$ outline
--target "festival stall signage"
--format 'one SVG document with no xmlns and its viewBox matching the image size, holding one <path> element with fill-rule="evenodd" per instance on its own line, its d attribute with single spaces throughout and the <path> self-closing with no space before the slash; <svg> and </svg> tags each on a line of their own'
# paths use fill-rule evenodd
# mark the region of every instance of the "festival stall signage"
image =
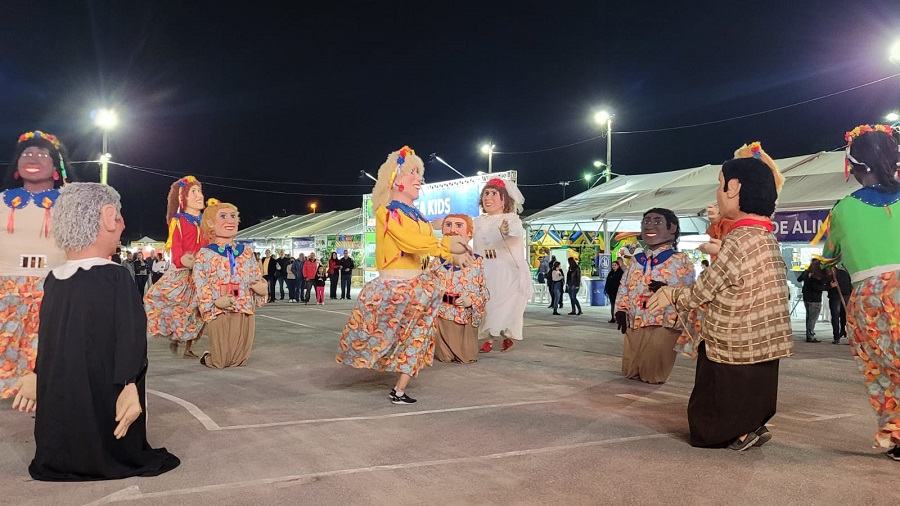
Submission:
<svg viewBox="0 0 900 506">
<path fill-rule="evenodd" d="M 793 242 L 808 243 L 814 238 L 823 224 L 829 213 L 829 210 L 813 210 L 811 211 L 785 212 L 776 212 L 773 219 L 774 228 L 774 232 L 779 242 Z"/>
<path fill-rule="evenodd" d="M 299 238 L 292 238 L 292 250 L 313 250 L 316 246 L 314 237 L 301 237 Z"/>
</svg>

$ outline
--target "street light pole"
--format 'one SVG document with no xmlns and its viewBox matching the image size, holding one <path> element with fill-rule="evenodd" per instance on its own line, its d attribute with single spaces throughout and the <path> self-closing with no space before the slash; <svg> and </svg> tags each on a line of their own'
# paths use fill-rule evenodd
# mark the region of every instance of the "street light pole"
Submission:
<svg viewBox="0 0 900 506">
<path fill-rule="evenodd" d="M 605 171 L 605 179 L 608 183 L 611 179 L 611 135 L 612 115 L 610 115 L 607 121 L 606 131 L 607 137 L 607 149 Z"/>
<path fill-rule="evenodd" d="M 105 185 L 107 184 L 108 172 L 108 162 L 110 158 L 108 151 L 108 137 L 109 131 L 117 125 L 118 119 L 116 112 L 110 109 L 100 109 L 92 113 L 94 117 L 95 125 L 99 127 L 103 130 L 102 141 L 102 152 L 100 156 L 101 165 L 100 182 Z"/>
<path fill-rule="evenodd" d="M 108 163 L 109 159 L 108 152 L 108 130 L 104 129 L 102 136 L 102 151 L 100 159 L 101 163 L 100 184 L 107 185 L 108 169 Z"/>
<path fill-rule="evenodd" d="M 488 173 L 492 173 L 492 158 L 493 150 L 495 146 L 492 142 L 488 142 L 483 145 L 481 149 L 483 153 L 488 154 Z"/>
</svg>

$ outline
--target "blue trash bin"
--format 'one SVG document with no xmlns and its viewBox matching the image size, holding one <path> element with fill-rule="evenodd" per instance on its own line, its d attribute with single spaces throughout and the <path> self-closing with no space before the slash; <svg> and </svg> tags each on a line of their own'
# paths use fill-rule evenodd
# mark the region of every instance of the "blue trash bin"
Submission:
<svg viewBox="0 0 900 506">
<path fill-rule="evenodd" d="M 590 306 L 604 306 L 608 305 L 607 296 L 605 292 L 605 280 L 601 279 L 592 279 L 590 282 L 590 293 L 591 291 L 590 302 Z"/>
</svg>

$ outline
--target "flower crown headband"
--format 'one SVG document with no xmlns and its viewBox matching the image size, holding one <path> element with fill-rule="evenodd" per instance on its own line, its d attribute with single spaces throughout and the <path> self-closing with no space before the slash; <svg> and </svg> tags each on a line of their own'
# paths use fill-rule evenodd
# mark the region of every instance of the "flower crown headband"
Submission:
<svg viewBox="0 0 900 506">
<path fill-rule="evenodd" d="M 762 149 L 760 141 L 756 141 L 749 144 L 745 144 L 736 150 L 734 154 L 734 158 L 754 158 L 760 160 L 768 166 L 772 172 L 775 180 L 776 192 L 780 193 L 784 183 L 784 177 L 772 158 Z"/>
<path fill-rule="evenodd" d="M 858 161 L 850 155 L 850 150 L 853 140 L 866 133 L 873 132 L 881 132 L 893 138 L 894 131 L 890 126 L 878 124 L 874 125 L 865 124 L 856 127 L 852 130 L 845 133 L 845 141 L 847 142 L 844 172 L 845 177 L 849 180 L 851 168 L 853 164 L 862 166 L 868 168 L 866 164 Z"/>
<path fill-rule="evenodd" d="M 55 135 L 45 133 L 39 130 L 35 130 L 37 131 L 23 133 L 19 138 L 17 142 L 24 142 L 33 139 L 44 139 L 48 141 L 58 150 L 60 149 L 60 143 L 58 139 Z"/>
<path fill-rule="evenodd" d="M 414 150 L 405 145 L 400 149 L 396 160 L 397 162 L 397 166 L 390 178 L 389 184 L 389 188 L 393 188 L 396 178 L 399 177 L 402 167 L 408 155 L 415 155 Z"/>
</svg>

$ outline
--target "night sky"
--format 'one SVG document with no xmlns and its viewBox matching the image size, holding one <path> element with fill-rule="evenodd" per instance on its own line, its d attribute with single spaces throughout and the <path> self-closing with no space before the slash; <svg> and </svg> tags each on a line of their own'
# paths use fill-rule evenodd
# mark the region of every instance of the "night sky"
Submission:
<svg viewBox="0 0 900 506">
<path fill-rule="evenodd" d="M 397 1 L 343 2 L 247 2 L 202 2 L 64 1 L 3 2 L 0 22 L 0 162 L 9 160 L 18 134 L 35 128 L 58 134 L 69 147 L 73 160 L 96 160 L 102 137 L 88 116 L 93 108 L 112 105 L 119 111 L 121 126 L 109 134 L 112 159 L 169 176 L 111 166 L 110 183 L 122 193 L 127 227 L 123 241 L 145 235 L 164 240 L 165 192 L 176 175 L 197 174 L 206 195 L 237 204 L 245 227 L 273 215 L 305 213 L 310 202 L 318 202 L 320 211 L 356 208 L 372 183 L 358 178 L 360 169 L 374 173 L 388 153 L 408 143 L 426 160 L 433 152 L 469 176 L 488 167 L 479 145 L 491 138 L 499 152 L 541 151 L 598 136 L 592 113 L 604 106 L 615 113 L 613 132 L 654 130 L 732 118 L 806 101 L 896 74 L 900 67 L 887 59 L 889 48 L 900 35 L 900 8 L 896 0 L 841 1 L 715 2 L 661 2 Z M 900 76 L 856 90 L 771 113 L 693 128 L 613 135 L 613 172 L 631 174 L 672 170 L 724 161 L 742 143 L 758 140 L 775 159 L 842 147 L 844 132 L 861 123 L 882 121 L 885 113 L 900 108 Z M 519 170 L 519 183 L 536 185 L 581 178 L 594 160 L 606 158 L 604 138 L 559 149 L 527 154 L 495 154 L 494 171 Z M 527 209 L 542 209 L 562 199 L 561 186 L 523 186 Z M 427 183 L 458 177 L 435 162 L 426 168 Z M 82 180 L 99 180 L 97 164 L 79 165 Z M 341 196 L 292 195 L 249 191 L 245 188 L 292 193 L 321 193 Z M 566 188 L 569 196 L 586 187 L 579 181 Z"/>
</svg>

